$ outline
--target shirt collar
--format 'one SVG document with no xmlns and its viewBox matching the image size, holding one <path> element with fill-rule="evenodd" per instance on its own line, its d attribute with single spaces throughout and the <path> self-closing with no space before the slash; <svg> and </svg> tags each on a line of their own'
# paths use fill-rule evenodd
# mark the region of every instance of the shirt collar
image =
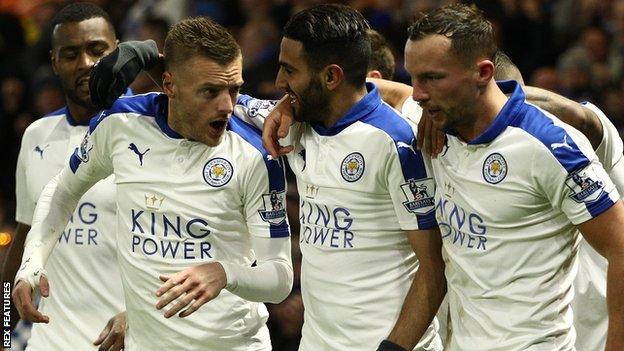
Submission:
<svg viewBox="0 0 624 351">
<path fill-rule="evenodd" d="M 169 126 L 167 121 L 168 117 L 168 96 L 163 93 L 159 94 L 155 97 L 156 113 L 156 121 L 163 133 L 172 138 L 177 139 L 182 139 L 183 137 Z"/>
<path fill-rule="evenodd" d="M 503 107 L 494 120 L 483 133 L 476 138 L 467 143 L 470 145 L 487 144 L 491 142 L 503 132 L 516 118 L 520 109 L 525 104 L 525 94 L 519 83 L 513 80 L 508 80 L 506 81 L 498 81 L 497 84 L 503 93 L 508 94 L 512 93 Z"/>
<path fill-rule="evenodd" d="M 324 127 L 322 123 L 311 123 L 311 125 L 318 134 L 325 136 L 331 136 L 336 135 L 349 126 L 367 115 L 381 104 L 381 98 L 378 89 L 374 84 L 369 82 L 365 85 L 368 93 L 354 105 L 349 110 L 346 114 L 342 117 L 332 126 L 328 128 Z"/>
<path fill-rule="evenodd" d="M 100 112 L 99 111 L 95 114 L 93 115 L 89 118 L 84 121 L 79 121 L 75 120 L 70 111 L 67 105 L 63 109 L 67 122 L 72 126 L 89 126 L 90 122 L 93 117 L 98 116 Z"/>
</svg>

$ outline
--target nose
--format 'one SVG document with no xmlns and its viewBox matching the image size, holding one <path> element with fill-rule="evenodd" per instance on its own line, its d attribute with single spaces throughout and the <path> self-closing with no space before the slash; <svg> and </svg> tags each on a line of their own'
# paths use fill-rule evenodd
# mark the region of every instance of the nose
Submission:
<svg viewBox="0 0 624 351">
<path fill-rule="evenodd" d="M 412 82 L 413 91 L 412 96 L 415 101 L 420 102 L 426 102 L 429 98 L 429 94 L 424 90 L 422 86 L 418 81 L 417 79 L 413 79 Z"/>
<path fill-rule="evenodd" d="M 97 60 L 98 58 L 95 57 L 91 55 L 87 52 L 83 50 L 79 56 L 77 64 L 79 69 L 91 69 Z"/>
<path fill-rule="evenodd" d="M 217 103 L 217 108 L 220 113 L 228 114 L 228 115 L 232 113 L 233 112 L 233 108 L 236 102 L 236 95 L 234 95 L 230 94 L 228 90 L 224 89 L 219 95 Z"/>
<path fill-rule="evenodd" d="M 278 71 L 275 82 L 275 87 L 278 89 L 283 90 L 287 90 L 287 85 L 286 81 L 284 77 L 283 68 L 280 68 Z"/>
</svg>

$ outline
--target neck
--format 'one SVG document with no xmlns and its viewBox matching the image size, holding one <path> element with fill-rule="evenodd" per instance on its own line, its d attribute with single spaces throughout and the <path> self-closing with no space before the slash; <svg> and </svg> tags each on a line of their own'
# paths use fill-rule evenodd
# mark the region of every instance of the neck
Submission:
<svg viewBox="0 0 624 351">
<path fill-rule="evenodd" d="M 172 107 L 172 102 L 170 98 L 167 108 L 166 124 L 174 131 L 186 139 L 190 139 L 189 135 L 186 135 L 184 126 L 182 124 L 181 120 L 177 118 L 177 115 L 173 112 L 176 107 Z"/>
<path fill-rule="evenodd" d="M 473 140 L 485 132 L 498 115 L 507 101 L 507 97 L 499 88 L 494 80 L 491 80 L 474 105 L 473 116 L 469 120 L 471 122 L 461 126 L 457 126 L 455 129 L 460 138 L 466 142 Z"/>
<path fill-rule="evenodd" d="M 72 101 L 66 97 L 67 106 L 70 113 L 72 117 L 77 123 L 82 124 L 86 123 L 99 111 L 94 107 L 85 107 L 78 104 Z"/>
<path fill-rule="evenodd" d="M 323 121 L 323 125 L 327 128 L 329 128 L 336 124 L 346 113 L 368 93 L 365 85 L 355 88 L 346 85 L 341 88 L 344 91 L 339 91 L 333 94 L 329 116 Z"/>
</svg>

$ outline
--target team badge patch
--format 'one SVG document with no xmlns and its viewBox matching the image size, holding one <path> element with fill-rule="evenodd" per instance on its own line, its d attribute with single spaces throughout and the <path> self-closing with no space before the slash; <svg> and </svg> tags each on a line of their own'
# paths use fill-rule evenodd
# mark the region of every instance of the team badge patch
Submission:
<svg viewBox="0 0 624 351">
<path fill-rule="evenodd" d="M 485 180 L 489 183 L 494 184 L 500 183 L 506 176 L 508 169 L 506 161 L 502 155 L 498 153 L 493 153 L 486 158 L 483 164 L 483 176 Z"/>
<path fill-rule="evenodd" d="M 586 202 L 592 202 L 598 199 L 603 194 L 605 185 L 598 177 L 592 166 L 572 173 L 566 180 L 566 185 L 570 190 L 570 198 L 579 203 Z"/>
<path fill-rule="evenodd" d="M 249 111 L 249 116 L 253 118 L 259 116 L 266 117 L 275 106 L 278 100 L 255 100 L 251 105 Z"/>
<path fill-rule="evenodd" d="M 229 182 L 232 177 L 233 173 L 233 168 L 230 162 L 223 158 L 213 158 L 206 163 L 203 169 L 203 176 L 205 181 L 210 185 L 214 187 L 220 187 L 225 185 Z"/>
<path fill-rule="evenodd" d="M 89 133 L 87 132 L 81 143 L 78 151 L 76 154 L 80 161 L 86 164 L 89 160 L 89 153 L 90 151 L 93 147 L 90 143 Z"/>
<path fill-rule="evenodd" d="M 416 179 L 411 179 L 401 185 L 401 188 L 407 201 L 402 203 L 409 212 L 419 215 L 424 215 L 432 211 L 435 206 L 434 196 L 435 186 L 432 178 Z"/>
<path fill-rule="evenodd" d="M 354 182 L 360 179 L 363 174 L 365 167 L 365 162 L 363 156 L 358 152 L 353 152 L 345 157 L 341 165 L 341 174 L 344 180 L 350 182 Z"/>
<path fill-rule="evenodd" d="M 267 222 L 274 225 L 278 225 L 283 223 L 286 219 L 286 212 L 284 203 L 285 195 L 284 191 L 279 192 L 273 191 L 271 193 L 262 195 L 264 207 L 264 209 L 258 211 L 263 221 Z"/>
</svg>

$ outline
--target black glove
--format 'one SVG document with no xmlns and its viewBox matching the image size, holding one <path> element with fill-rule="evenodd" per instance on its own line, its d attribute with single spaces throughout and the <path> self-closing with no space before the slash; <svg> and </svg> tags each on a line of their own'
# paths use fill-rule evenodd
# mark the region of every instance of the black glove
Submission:
<svg viewBox="0 0 624 351">
<path fill-rule="evenodd" d="M 399 345 L 393 342 L 386 339 L 381 342 L 378 347 L 377 351 L 407 351 L 406 349 Z"/>
<path fill-rule="evenodd" d="M 127 90 L 128 86 L 131 84 L 142 69 L 148 69 L 154 66 L 160 59 L 156 43 L 152 40 L 144 41 L 129 41 L 120 43 L 117 49 L 112 52 L 98 61 L 93 68 L 90 75 L 89 86 L 92 104 L 99 109 L 105 109 L 110 108 L 114 101 Z"/>
</svg>

